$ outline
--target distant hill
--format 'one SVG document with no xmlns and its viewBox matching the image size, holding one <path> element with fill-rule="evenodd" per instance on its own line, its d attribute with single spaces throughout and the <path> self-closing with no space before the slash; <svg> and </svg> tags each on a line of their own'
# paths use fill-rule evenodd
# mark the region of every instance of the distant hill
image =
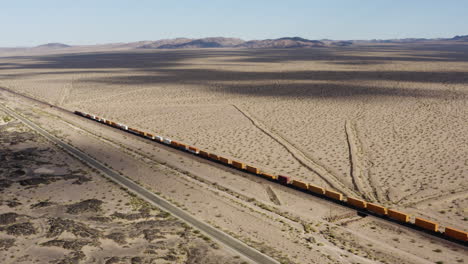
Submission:
<svg viewBox="0 0 468 264">
<path fill-rule="evenodd" d="M 458 35 L 454 37 L 449 40 L 458 41 L 468 41 L 468 35 L 464 35 L 458 36 Z"/>
<path fill-rule="evenodd" d="M 72 47 L 72 46 L 61 43 L 49 43 L 41 45 L 35 47 L 35 48 L 42 49 L 56 49 L 67 48 Z"/>
<path fill-rule="evenodd" d="M 169 40 L 160 40 L 149 44 L 143 45 L 137 48 L 148 48 L 169 49 L 173 49 L 196 48 L 215 48 L 234 47 L 244 42 L 243 40 L 235 38 L 214 37 L 210 38 L 192 39 L 180 38 Z"/>
<path fill-rule="evenodd" d="M 273 39 L 259 40 L 255 40 L 244 42 L 236 47 L 253 48 L 292 48 L 315 47 L 321 47 L 326 46 L 324 42 L 316 40 L 310 40 L 298 37 L 284 37 L 286 38 Z"/>
</svg>

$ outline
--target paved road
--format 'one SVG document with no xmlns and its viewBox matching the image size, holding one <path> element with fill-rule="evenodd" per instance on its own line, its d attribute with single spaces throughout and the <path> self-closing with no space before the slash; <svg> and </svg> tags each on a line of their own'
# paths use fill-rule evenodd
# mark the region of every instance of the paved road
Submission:
<svg viewBox="0 0 468 264">
<path fill-rule="evenodd" d="M 19 115 L 7 108 L 0 105 L 0 108 L 26 125 L 74 156 L 99 170 L 112 180 L 117 183 L 125 187 L 130 191 L 152 204 L 168 212 L 197 229 L 203 232 L 208 236 L 230 248 L 251 261 L 255 263 L 263 263 L 268 264 L 272 263 L 279 264 L 279 262 L 223 232 L 195 218 L 189 214 L 173 205 L 159 196 L 149 191 L 125 177 L 120 175 L 116 172 L 101 163 L 83 152 L 57 138 L 27 119 Z"/>
</svg>

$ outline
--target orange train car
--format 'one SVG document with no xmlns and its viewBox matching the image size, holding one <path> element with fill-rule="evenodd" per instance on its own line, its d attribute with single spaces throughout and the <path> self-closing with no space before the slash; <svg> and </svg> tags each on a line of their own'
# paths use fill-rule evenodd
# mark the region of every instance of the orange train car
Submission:
<svg viewBox="0 0 468 264">
<path fill-rule="evenodd" d="M 203 157 L 208 158 L 209 157 L 209 153 L 205 151 L 201 151 L 200 149 L 199 154 L 202 158 Z"/>
<path fill-rule="evenodd" d="M 246 168 L 247 171 L 255 174 L 260 174 L 260 170 L 258 168 L 251 166 L 247 165 Z"/>
<path fill-rule="evenodd" d="M 211 153 L 210 152 L 209 157 L 210 159 L 214 160 L 219 161 L 219 156 L 215 154 Z"/>
<path fill-rule="evenodd" d="M 178 147 L 179 146 L 179 142 L 173 140 L 172 142 L 171 140 L 171 145 L 174 147 Z"/>
<path fill-rule="evenodd" d="M 465 242 L 468 241 L 468 233 L 454 228 L 449 227 L 445 227 L 445 229 L 444 234 L 447 236 L 458 240 L 465 241 Z"/>
<path fill-rule="evenodd" d="M 222 163 L 229 165 L 231 165 L 231 161 L 227 158 L 221 157 L 219 157 L 219 161 Z"/>
<path fill-rule="evenodd" d="M 343 194 L 341 194 L 341 193 L 329 190 L 325 190 L 325 196 L 330 198 L 336 200 L 340 201 L 343 200 Z"/>
<path fill-rule="evenodd" d="M 198 154 L 199 153 L 199 149 L 195 147 L 191 146 L 188 146 L 188 151 L 194 153 L 194 154 Z"/>
<path fill-rule="evenodd" d="M 187 150 L 187 145 L 180 143 L 179 142 L 178 146 L 180 149 Z"/>
<path fill-rule="evenodd" d="M 387 215 L 387 208 L 386 208 L 382 206 L 371 203 L 368 203 L 367 206 L 367 210 L 374 213 L 382 215 Z"/>
<path fill-rule="evenodd" d="M 232 161 L 232 166 L 239 169 L 245 169 L 246 167 L 247 166 L 243 163 L 236 161 Z"/>
<path fill-rule="evenodd" d="M 304 190 L 308 190 L 308 184 L 298 180 L 293 180 L 291 181 L 291 185 L 292 185 L 300 189 Z"/>
<path fill-rule="evenodd" d="M 430 231 L 437 232 L 439 227 L 439 224 L 435 222 L 433 222 L 428 220 L 416 217 L 415 220 L 415 225 L 422 228 Z"/>
<path fill-rule="evenodd" d="M 348 204 L 357 208 L 365 209 L 367 206 L 367 202 L 362 200 L 357 199 L 349 197 L 347 197 L 347 204 Z"/>
<path fill-rule="evenodd" d="M 154 138 L 154 135 L 150 133 L 146 133 L 146 136 L 152 139 Z"/>
<path fill-rule="evenodd" d="M 289 176 L 279 175 L 278 174 L 278 179 L 277 179 L 279 183 L 287 185 L 285 184 L 289 184 L 290 180 L 291 180 Z"/>
<path fill-rule="evenodd" d="M 325 189 L 321 187 L 310 184 L 308 186 L 308 190 L 314 193 L 321 195 L 325 195 Z"/>
<path fill-rule="evenodd" d="M 265 178 L 271 180 L 276 180 L 277 178 L 276 176 L 263 172 L 261 172 L 260 175 Z"/>
<path fill-rule="evenodd" d="M 410 215 L 397 211 L 392 209 L 388 209 L 388 217 L 395 220 L 406 223 L 410 222 L 409 221 Z"/>
</svg>

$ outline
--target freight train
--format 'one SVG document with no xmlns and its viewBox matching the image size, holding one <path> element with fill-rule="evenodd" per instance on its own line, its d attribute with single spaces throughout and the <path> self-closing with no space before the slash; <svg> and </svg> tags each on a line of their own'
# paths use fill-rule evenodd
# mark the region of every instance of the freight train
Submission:
<svg viewBox="0 0 468 264">
<path fill-rule="evenodd" d="M 275 175 L 269 174 L 254 166 L 246 164 L 240 161 L 232 160 L 182 143 L 174 140 L 135 129 L 124 124 L 118 123 L 93 115 L 78 111 L 74 111 L 75 114 L 139 136 L 201 157 L 248 173 L 253 174 L 266 179 L 313 195 L 331 200 L 355 209 L 364 212 L 408 226 L 422 230 L 435 235 L 444 237 L 454 241 L 461 242 L 466 245 L 468 240 L 468 233 L 457 229 L 446 226 L 443 231 L 439 230 L 439 224 L 423 218 L 415 217 L 414 221 L 410 220 L 411 216 L 405 213 L 352 197 L 346 197 L 341 193 L 308 183 L 303 182 L 284 175 Z"/>
</svg>

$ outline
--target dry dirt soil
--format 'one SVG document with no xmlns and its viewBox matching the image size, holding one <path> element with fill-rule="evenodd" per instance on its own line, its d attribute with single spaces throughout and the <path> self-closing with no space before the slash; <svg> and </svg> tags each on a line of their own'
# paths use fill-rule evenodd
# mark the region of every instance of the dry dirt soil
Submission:
<svg viewBox="0 0 468 264">
<path fill-rule="evenodd" d="M 407 44 L 402 45 L 367 45 L 337 48 L 266 50 L 218 49 L 198 50 L 114 51 L 93 53 L 17 55 L 0 57 L 0 86 L 68 109 L 88 112 L 181 141 L 221 155 L 245 161 L 271 172 L 285 174 L 436 221 L 467 231 L 468 211 L 468 124 L 468 44 Z M 382 240 L 382 234 L 388 232 L 386 243 L 396 247 L 402 231 L 368 219 L 341 223 L 351 230 L 377 240 Z M 240 193 L 251 192 L 256 199 L 275 200 L 267 197 L 258 185 L 229 180 L 230 175 L 219 182 Z M 306 219 L 316 219 L 302 209 L 308 206 L 292 194 L 282 194 L 280 208 L 291 211 Z M 419 240 L 409 234 L 402 248 L 431 261 L 440 261 L 437 247 L 423 253 L 420 245 L 407 246 Z M 354 240 L 342 246 L 337 242 L 350 236 L 345 229 L 339 232 L 320 230 L 337 243 L 326 244 L 328 248 L 354 246 Z M 205 167 L 202 176 L 211 178 Z M 466 259 L 458 256 L 453 261 Z M 322 221 L 327 213 L 321 213 Z"/>
<path fill-rule="evenodd" d="M 117 186 L 53 145 L 17 121 L 0 111 L 0 262 L 5 263 L 184 263 L 240 263 L 244 262 L 227 250 L 220 249 L 220 246 L 170 215 L 153 207 Z"/>
</svg>

